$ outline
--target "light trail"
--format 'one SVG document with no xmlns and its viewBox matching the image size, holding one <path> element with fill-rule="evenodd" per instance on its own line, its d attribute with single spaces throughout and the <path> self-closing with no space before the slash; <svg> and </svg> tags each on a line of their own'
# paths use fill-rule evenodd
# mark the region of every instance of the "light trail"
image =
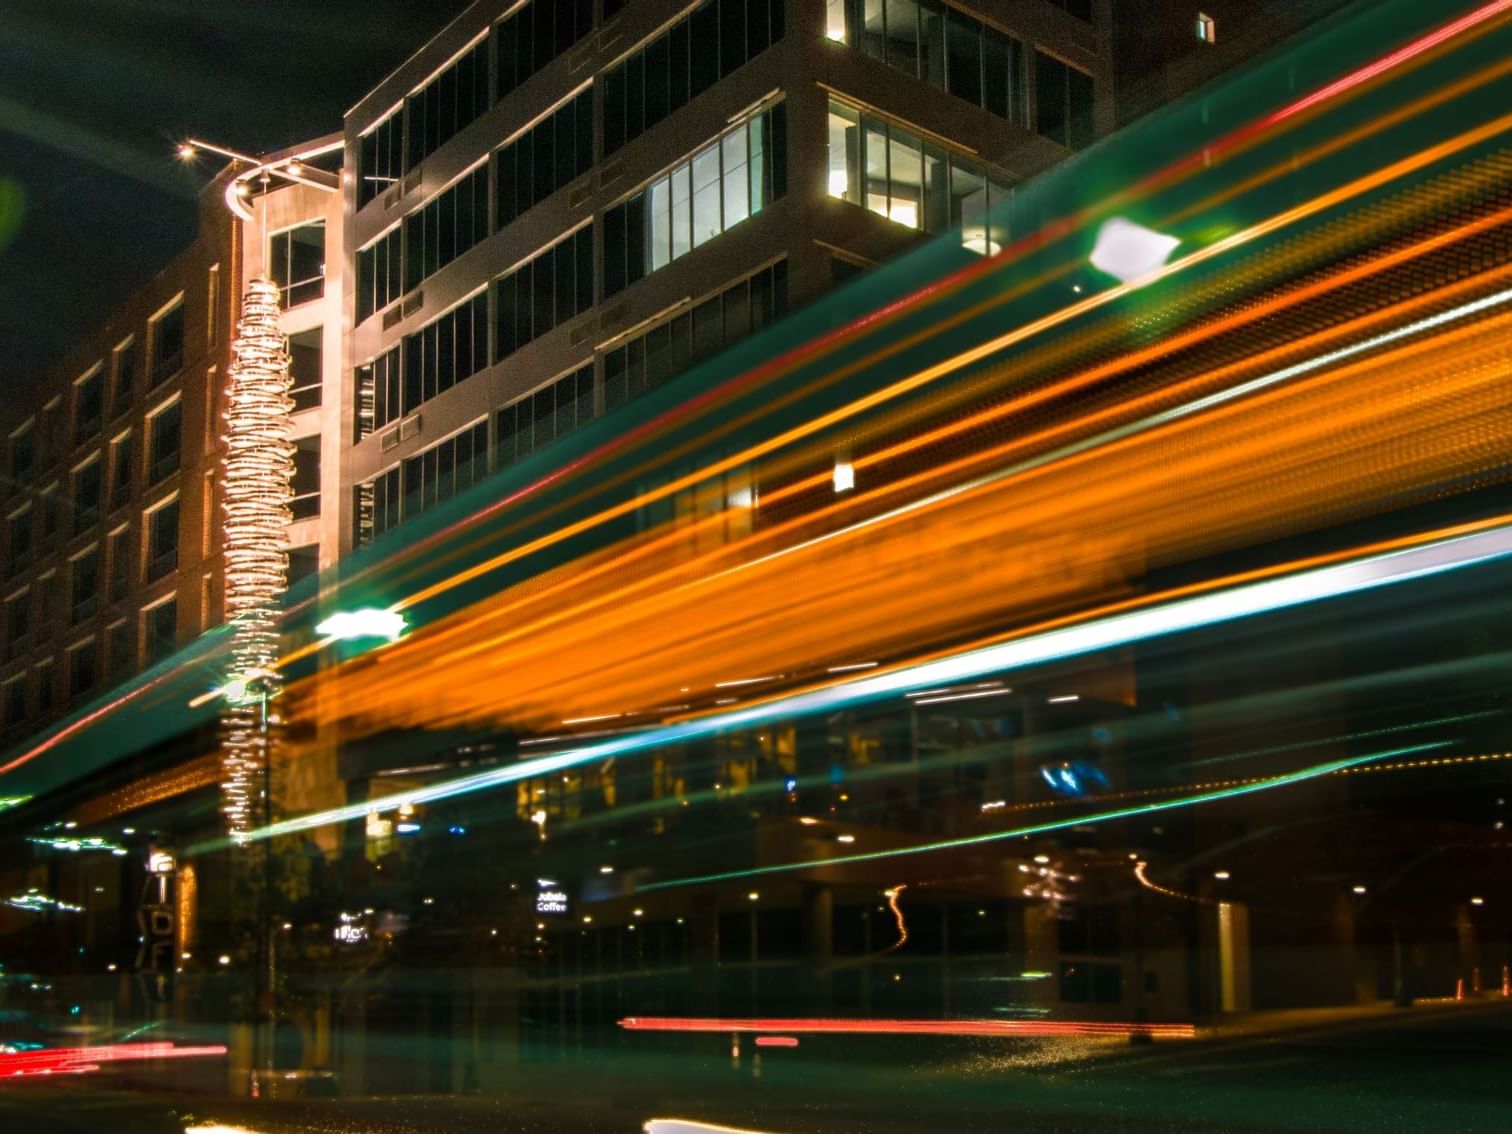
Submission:
<svg viewBox="0 0 1512 1134">
<path fill-rule="evenodd" d="M 1123 612 L 1084 623 L 1074 624 L 881 674 L 870 675 L 776 699 L 762 705 L 672 724 L 416 789 L 286 820 L 252 832 L 250 838 L 262 839 L 351 820 L 408 803 L 432 802 L 562 771 L 588 763 L 781 718 L 822 711 L 918 689 L 1043 664 L 1185 631 L 1389 586 L 1504 559 L 1512 553 L 1512 526 L 1502 526 L 1427 544 Z M 211 842 L 191 850 L 208 849 L 220 844 Z"/>
<path fill-rule="evenodd" d="M 1197 1030 L 1191 1023 L 1153 1023 L 1055 1020 L 999 1020 L 977 1019 L 927 1020 L 848 1018 L 721 1018 L 627 1017 L 618 1022 L 625 1031 L 701 1033 L 785 1033 L 801 1035 L 920 1035 L 1012 1038 L 1066 1036 L 1089 1037 L 1125 1037 L 1136 1034 L 1170 1038 L 1194 1038 Z"/>
<path fill-rule="evenodd" d="M 188 1058 L 200 1058 L 226 1055 L 228 1049 L 223 1045 L 206 1045 L 179 1047 L 170 1042 L 119 1044 L 88 1047 L 44 1049 L 0 1056 L 0 1078 L 60 1074 L 80 1074 L 99 1070 L 106 1064 Z"/>
<path fill-rule="evenodd" d="M 1191 152 L 1103 202 L 1047 225 L 994 255 L 782 355 L 638 427 L 473 514 L 403 549 L 398 558 L 410 557 L 576 471 L 582 470 L 675 420 L 726 400 L 740 389 L 783 374 L 800 363 L 819 356 L 860 333 L 888 323 L 910 309 L 955 290 L 1007 262 L 1054 241 L 1194 171 L 1208 169 L 1221 157 L 1247 147 L 1267 131 L 1330 99 L 1337 98 L 1493 19 L 1507 9 L 1512 0 L 1495 0 L 1338 79 Z M 280 664 L 286 664 L 319 648 L 322 643 L 312 643 L 286 656 Z M 1296 168 L 1297 156 L 1272 168 L 1279 174 Z M 355 576 L 367 575 L 383 564 L 376 564 Z M 1419 100 L 1419 108 L 1432 104 Z"/>
<path fill-rule="evenodd" d="M 511 618 L 516 629 L 461 647 L 461 655 L 441 657 L 423 635 L 377 662 L 392 669 L 359 668 L 333 681 L 350 680 L 349 697 L 338 699 L 359 713 L 365 704 L 380 705 L 392 715 L 408 702 L 432 714 L 439 703 L 456 704 L 462 721 L 462 705 L 498 705 L 498 696 L 441 679 L 445 667 L 474 652 L 490 653 L 485 666 L 515 665 L 509 681 L 511 711 L 524 713 L 533 690 L 549 690 L 554 697 L 570 696 L 586 682 L 595 690 L 617 689 L 619 704 L 590 701 L 562 706 L 577 716 L 665 701 L 671 688 L 651 687 L 670 659 L 686 667 L 697 660 L 675 641 L 691 633 L 688 618 L 695 616 L 712 625 L 697 635 L 701 652 L 713 652 L 715 631 L 739 634 L 731 644 L 731 662 L 756 647 L 769 652 L 738 661 L 750 673 L 792 668 L 794 658 L 777 636 L 750 637 L 751 618 L 764 618 L 798 596 L 811 606 L 802 619 L 789 620 L 783 632 L 790 639 L 827 618 L 827 640 L 834 649 L 867 649 L 880 646 L 864 605 L 855 601 L 855 582 L 831 595 L 817 585 L 844 578 L 837 566 L 871 589 L 872 603 L 899 598 L 887 625 L 900 633 L 906 624 L 896 616 L 906 614 L 920 636 L 935 631 L 939 615 L 935 606 L 926 602 L 931 574 L 915 569 L 912 586 L 899 592 L 894 572 L 878 574 L 869 567 L 881 546 L 865 547 L 856 542 L 865 533 L 890 525 L 887 540 L 913 542 L 921 533 L 897 526 L 911 515 L 950 503 L 956 514 L 940 517 L 934 528 L 947 537 L 936 550 L 942 572 L 945 553 L 969 554 L 971 546 L 1003 536 L 1004 516 L 1029 529 L 1071 511 L 1109 539 L 1138 539 L 1150 554 L 1190 553 L 1193 536 L 1213 540 L 1213 525 L 1193 526 L 1194 510 L 1181 485 L 1197 482 L 1213 493 L 1223 484 L 1245 493 L 1223 506 L 1213 520 L 1234 527 L 1263 518 L 1273 526 L 1284 513 L 1274 496 L 1284 484 L 1295 509 L 1338 509 L 1343 491 L 1363 499 L 1408 488 L 1425 480 L 1422 463 L 1393 471 L 1399 452 L 1445 450 L 1445 460 L 1471 460 L 1450 424 L 1466 421 L 1466 409 L 1438 395 L 1428 400 L 1416 389 L 1429 373 L 1410 360 L 1414 356 L 1434 368 L 1443 367 L 1456 336 L 1486 341 L 1476 348 L 1485 358 L 1497 360 L 1492 324 L 1471 321 L 1512 300 L 1511 288 L 1251 379 L 1239 385 L 1081 439 L 833 531 L 759 555 L 740 546 L 729 553 L 747 556 L 727 569 L 675 586 L 658 586 L 635 607 L 627 604 L 635 588 L 617 590 L 603 622 L 577 620 L 555 638 L 540 631 L 560 619 L 561 604 L 545 604 L 541 619 Z M 1026 606 L 1045 575 L 1025 553 L 1034 549 L 1019 542 L 1019 559 L 994 563 L 989 572 L 952 572 L 955 611 L 1001 618 L 980 604 L 1002 602 L 1003 593 L 1015 593 Z M 1285 431 L 1283 415 L 1272 430 L 1258 430 L 1238 412 L 1254 415 L 1248 399 L 1289 387 L 1287 415 L 1297 424 Z M 1487 370 L 1467 356 L 1447 381 L 1471 383 L 1487 401 L 1484 413 L 1500 412 L 1499 372 Z M 1377 433 L 1425 432 L 1421 441 L 1381 436 L 1364 452 L 1332 453 L 1341 438 L 1363 438 L 1361 415 L 1368 415 Z M 1169 430 L 1183 420 L 1197 422 L 1196 428 L 1225 434 L 1187 439 L 1180 461 L 1151 447 L 1171 444 Z M 658 667 L 644 667 L 635 678 L 645 689 L 627 681 L 622 643 L 634 643 L 637 657 L 653 657 L 653 642 L 663 653 Z M 1284 475 L 1298 464 L 1309 470 L 1331 452 L 1336 485 Z M 597 659 L 591 676 L 584 671 L 558 672 L 577 644 Z M 1308 386 L 1294 387 L 1297 378 L 1348 362 L 1354 367 Z M 434 678 L 423 706 L 414 685 L 413 664 L 423 664 Z M 1032 497 L 991 500 L 980 493 L 1013 483 L 1014 492 L 1024 493 L 1033 473 Z M 802 555 L 808 556 L 803 586 L 795 582 L 796 566 L 779 575 L 779 562 Z M 1077 544 L 1075 570 L 1081 575 L 1097 566 L 1085 558 L 1092 544 Z M 530 636 L 522 653 L 505 655 L 497 647 L 524 634 Z M 1379 387 L 1372 396 L 1342 385 L 1363 377 Z M 1106 470 L 1110 452 L 1133 464 L 1114 476 Z M 850 623 L 874 637 L 854 640 L 838 636 Z M 1427 411 L 1432 404 L 1451 417 L 1437 430 Z M 1359 361 L 1391 345 L 1408 354 Z M 622 667 L 612 684 L 605 676 L 611 659 Z M 489 610 L 460 623 L 476 632 L 476 618 L 491 617 Z M 1395 401 L 1414 407 L 1410 415 L 1392 409 Z M 685 669 L 679 684 L 692 684 L 697 675 Z M 1299 398 L 1328 402 L 1302 408 Z M 1142 449 L 1130 447 L 1139 436 L 1147 436 Z M 827 562 L 813 558 L 827 544 Z M 1131 495 L 1140 502 L 1138 511 L 1128 508 Z M 767 588 L 769 578 L 771 594 L 753 588 L 753 581 Z M 1148 484 L 1145 494 L 1135 490 L 1142 478 Z M 1258 494 L 1258 483 L 1278 487 Z M 1262 458 L 1273 466 L 1267 477 Z M 1010 567 L 1018 577 L 1002 577 Z M 1331 422 L 1328 413 L 1345 416 Z"/>
<path fill-rule="evenodd" d="M 656 502 L 832 426 L 1053 328 L 1263 236 L 1428 166 L 1512 127 L 1512 115 L 1505 115 L 1431 147 L 1426 148 L 1285 211 L 1272 218 L 1206 246 L 1143 279 L 1111 288 L 1016 328 L 808 422 L 625 501 L 470 566 L 404 597 L 392 609 L 408 608 L 561 541 Z M 1483 16 L 1464 24 L 1467 28 L 1495 14 L 1492 5 Z"/>
</svg>

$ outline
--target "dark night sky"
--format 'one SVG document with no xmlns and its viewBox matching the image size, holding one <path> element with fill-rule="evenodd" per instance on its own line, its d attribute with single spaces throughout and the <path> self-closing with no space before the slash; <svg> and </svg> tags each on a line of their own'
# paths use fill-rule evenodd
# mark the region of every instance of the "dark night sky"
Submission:
<svg viewBox="0 0 1512 1134">
<path fill-rule="evenodd" d="M 193 237 L 197 189 L 218 167 L 210 161 L 188 170 L 174 159 L 174 141 L 191 133 L 253 154 L 340 129 L 342 112 L 467 5 L 462 0 L 0 0 L 0 396 L 26 387 L 80 335 L 104 320 L 133 288 L 150 277 Z"/>
</svg>

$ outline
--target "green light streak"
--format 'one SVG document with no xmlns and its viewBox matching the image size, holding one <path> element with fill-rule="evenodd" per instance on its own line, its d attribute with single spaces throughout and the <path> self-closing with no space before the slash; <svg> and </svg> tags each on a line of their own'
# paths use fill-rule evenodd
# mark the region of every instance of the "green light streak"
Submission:
<svg viewBox="0 0 1512 1134">
<path fill-rule="evenodd" d="M 637 887 L 639 892 L 726 881 L 799 870 L 881 860 L 979 845 L 1202 804 L 1292 785 L 1368 763 L 1445 748 L 1450 742 L 1438 741 L 1315 765 L 1295 772 L 1249 784 L 1215 790 L 1177 799 L 1138 805 L 1100 813 L 1046 822 L 999 832 L 956 838 L 918 846 L 852 854 L 657 882 Z"/>
</svg>

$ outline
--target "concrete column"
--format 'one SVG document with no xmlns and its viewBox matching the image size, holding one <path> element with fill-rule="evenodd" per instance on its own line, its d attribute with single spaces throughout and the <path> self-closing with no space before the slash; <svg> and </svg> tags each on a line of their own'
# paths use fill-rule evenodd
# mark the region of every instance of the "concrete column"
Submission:
<svg viewBox="0 0 1512 1134">
<path fill-rule="evenodd" d="M 802 894 L 802 911 L 806 961 L 813 977 L 814 1013 L 821 1014 L 829 1008 L 832 998 L 829 973 L 833 962 L 834 947 L 833 940 L 833 893 L 829 887 L 820 885 L 805 885 Z"/>
</svg>

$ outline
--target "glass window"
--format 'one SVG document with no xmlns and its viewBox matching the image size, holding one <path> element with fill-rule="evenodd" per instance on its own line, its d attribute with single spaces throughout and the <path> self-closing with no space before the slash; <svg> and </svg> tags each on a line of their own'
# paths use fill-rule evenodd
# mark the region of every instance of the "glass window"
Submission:
<svg viewBox="0 0 1512 1134">
<path fill-rule="evenodd" d="M 406 103 L 408 122 L 406 168 L 412 169 L 462 129 L 473 122 L 488 106 L 488 42 L 486 36 L 421 90 L 410 96 Z"/>
<path fill-rule="evenodd" d="M 79 531 L 97 521 L 102 503 L 102 462 L 97 456 L 75 472 L 73 478 L 74 531 Z"/>
<path fill-rule="evenodd" d="M 71 622 L 76 623 L 93 615 L 98 606 L 100 585 L 99 554 L 97 548 L 93 548 L 71 561 Z"/>
<path fill-rule="evenodd" d="M 664 266 L 672 260 L 672 223 L 671 178 L 663 178 L 649 186 L 647 208 L 649 216 L 650 230 L 648 245 L 648 268 L 652 271 Z"/>
<path fill-rule="evenodd" d="M 736 129 L 726 134 L 721 140 L 721 154 L 723 194 L 723 227 L 727 228 L 751 216 L 751 198 L 747 157 L 747 132 L 743 129 Z"/>
<path fill-rule="evenodd" d="M 879 59 L 886 59 L 885 0 L 863 0 L 863 10 L 862 33 L 859 46 L 866 55 Z"/>
<path fill-rule="evenodd" d="M 884 216 L 888 214 L 887 165 L 887 146 L 885 126 L 879 119 L 868 116 L 863 119 L 862 127 L 864 142 L 865 179 L 865 207 L 869 210 Z"/>
<path fill-rule="evenodd" d="M 918 75 L 919 16 L 917 0 L 885 0 L 886 62 L 910 75 Z"/>
<path fill-rule="evenodd" d="M 180 468 L 182 403 L 176 400 L 149 418 L 150 444 L 148 483 L 155 484 Z"/>
<path fill-rule="evenodd" d="M 95 684 L 97 675 L 95 642 L 91 641 L 69 649 L 70 696 L 76 698 L 89 691 Z"/>
<path fill-rule="evenodd" d="M 292 519 L 296 521 L 315 517 L 320 514 L 320 435 L 314 435 L 298 439 L 295 443 L 291 512 Z"/>
<path fill-rule="evenodd" d="M 592 228 L 586 226 L 542 251 L 529 261 L 495 282 L 496 314 L 495 360 L 500 359 L 592 306 Z"/>
<path fill-rule="evenodd" d="M 670 223 L 671 259 L 676 259 L 690 251 L 693 246 L 692 209 L 692 175 L 691 166 L 684 164 L 673 170 L 669 177 L 671 218 Z"/>
<path fill-rule="evenodd" d="M 605 295 L 613 294 L 752 215 L 780 193 L 785 181 L 781 148 L 775 143 L 785 124 L 785 107 L 781 103 L 724 132 L 719 139 L 702 148 L 694 157 L 604 215 L 605 269 Z"/>
<path fill-rule="evenodd" d="M 150 327 L 150 337 L 152 353 L 152 381 L 154 386 L 168 379 L 182 369 L 184 358 L 184 311 L 181 299 L 168 310 L 154 319 Z"/>
<path fill-rule="evenodd" d="M 889 201 L 887 214 L 890 220 L 918 230 L 922 224 L 923 174 L 922 149 L 920 138 L 896 127 L 891 127 L 889 158 Z"/>
<path fill-rule="evenodd" d="M 9 658 L 13 658 L 23 651 L 19 648 L 28 641 L 31 606 L 33 597 L 29 591 L 23 591 L 8 600 L 6 606 L 6 631 L 8 648 L 7 653 Z"/>
<path fill-rule="evenodd" d="M 289 336 L 288 347 L 290 362 L 289 368 L 292 381 L 291 393 L 294 403 L 294 411 L 298 412 L 318 407 L 322 399 L 322 329 L 318 327 Z"/>
<path fill-rule="evenodd" d="M 1091 76 L 1043 52 L 1035 52 L 1035 131 L 1071 148 L 1079 148 L 1090 143 L 1093 136 L 1093 113 L 1094 85 Z"/>
<path fill-rule="evenodd" d="M 10 461 L 9 465 L 11 477 L 16 480 L 24 480 L 30 476 L 33 470 L 35 461 L 35 429 L 29 424 L 10 438 Z"/>
<path fill-rule="evenodd" d="M 401 228 L 398 225 L 365 249 L 359 250 L 357 260 L 357 319 L 361 321 L 387 306 L 400 296 L 402 290 L 401 251 Z"/>
<path fill-rule="evenodd" d="M 109 586 L 109 601 L 116 602 L 124 598 L 135 585 L 137 565 L 131 529 L 124 527 L 110 534 L 108 544 L 110 581 Z"/>
<path fill-rule="evenodd" d="M 143 612 L 143 635 L 149 664 L 155 663 L 172 654 L 176 645 L 177 629 L 177 601 L 172 598 Z"/>
<path fill-rule="evenodd" d="M 829 195 L 857 204 L 861 203 L 862 182 L 859 173 L 859 113 L 851 107 L 831 99 L 828 117 L 828 166 L 827 183 Z"/>
<path fill-rule="evenodd" d="M 649 128 L 783 37 L 783 0 L 706 0 L 676 24 L 605 73 L 605 156 Z"/>
<path fill-rule="evenodd" d="M 357 204 L 359 209 L 403 176 L 403 114 L 395 111 L 361 138 L 359 146 Z"/>
<path fill-rule="evenodd" d="M 325 223 L 321 219 L 273 235 L 269 241 L 269 260 L 273 282 L 279 287 L 281 305 L 286 308 L 320 298 L 324 292 L 325 262 Z"/>
<path fill-rule="evenodd" d="M 112 416 L 119 415 L 129 408 L 133 398 L 135 389 L 137 349 L 135 339 L 129 339 L 116 347 L 113 353 L 113 383 Z"/>
<path fill-rule="evenodd" d="M 487 208 L 477 208 L 475 202 L 486 200 L 488 172 L 486 165 L 481 165 L 405 219 L 403 245 L 405 290 L 414 289 L 425 279 L 473 247 L 487 236 Z M 397 251 L 397 243 L 390 253 Z"/>
<path fill-rule="evenodd" d="M 147 577 L 149 581 L 159 579 L 177 568 L 179 503 L 176 499 L 151 512 L 147 519 Z"/>
<path fill-rule="evenodd" d="M 107 632 L 107 663 L 112 676 L 118 678 L 131 673 L 136 667 L 136 659 L 130 636 L 130 624 L 124 620 L 111 626 Z"/>
<path fill-rule="evenodd" d="M 693 244 L 697 247 L 721 232 L 719 148 L 717 144 L 707 147 L 692 159 L 692 222 Z"/>
<path fill-rule="evenodd" d="M 532 0 L 498 25 L 497 35 L 498 96 L 503 97 L 581 39 L 592 27 L 592 0 Z"/>
<path fill-rule="evenodd" d="M 75 385 L 75 444 L 81 444 L 98 431 L 102 422 L 104 405 L 104 369 L 98 365 Z"/>
</svg>

